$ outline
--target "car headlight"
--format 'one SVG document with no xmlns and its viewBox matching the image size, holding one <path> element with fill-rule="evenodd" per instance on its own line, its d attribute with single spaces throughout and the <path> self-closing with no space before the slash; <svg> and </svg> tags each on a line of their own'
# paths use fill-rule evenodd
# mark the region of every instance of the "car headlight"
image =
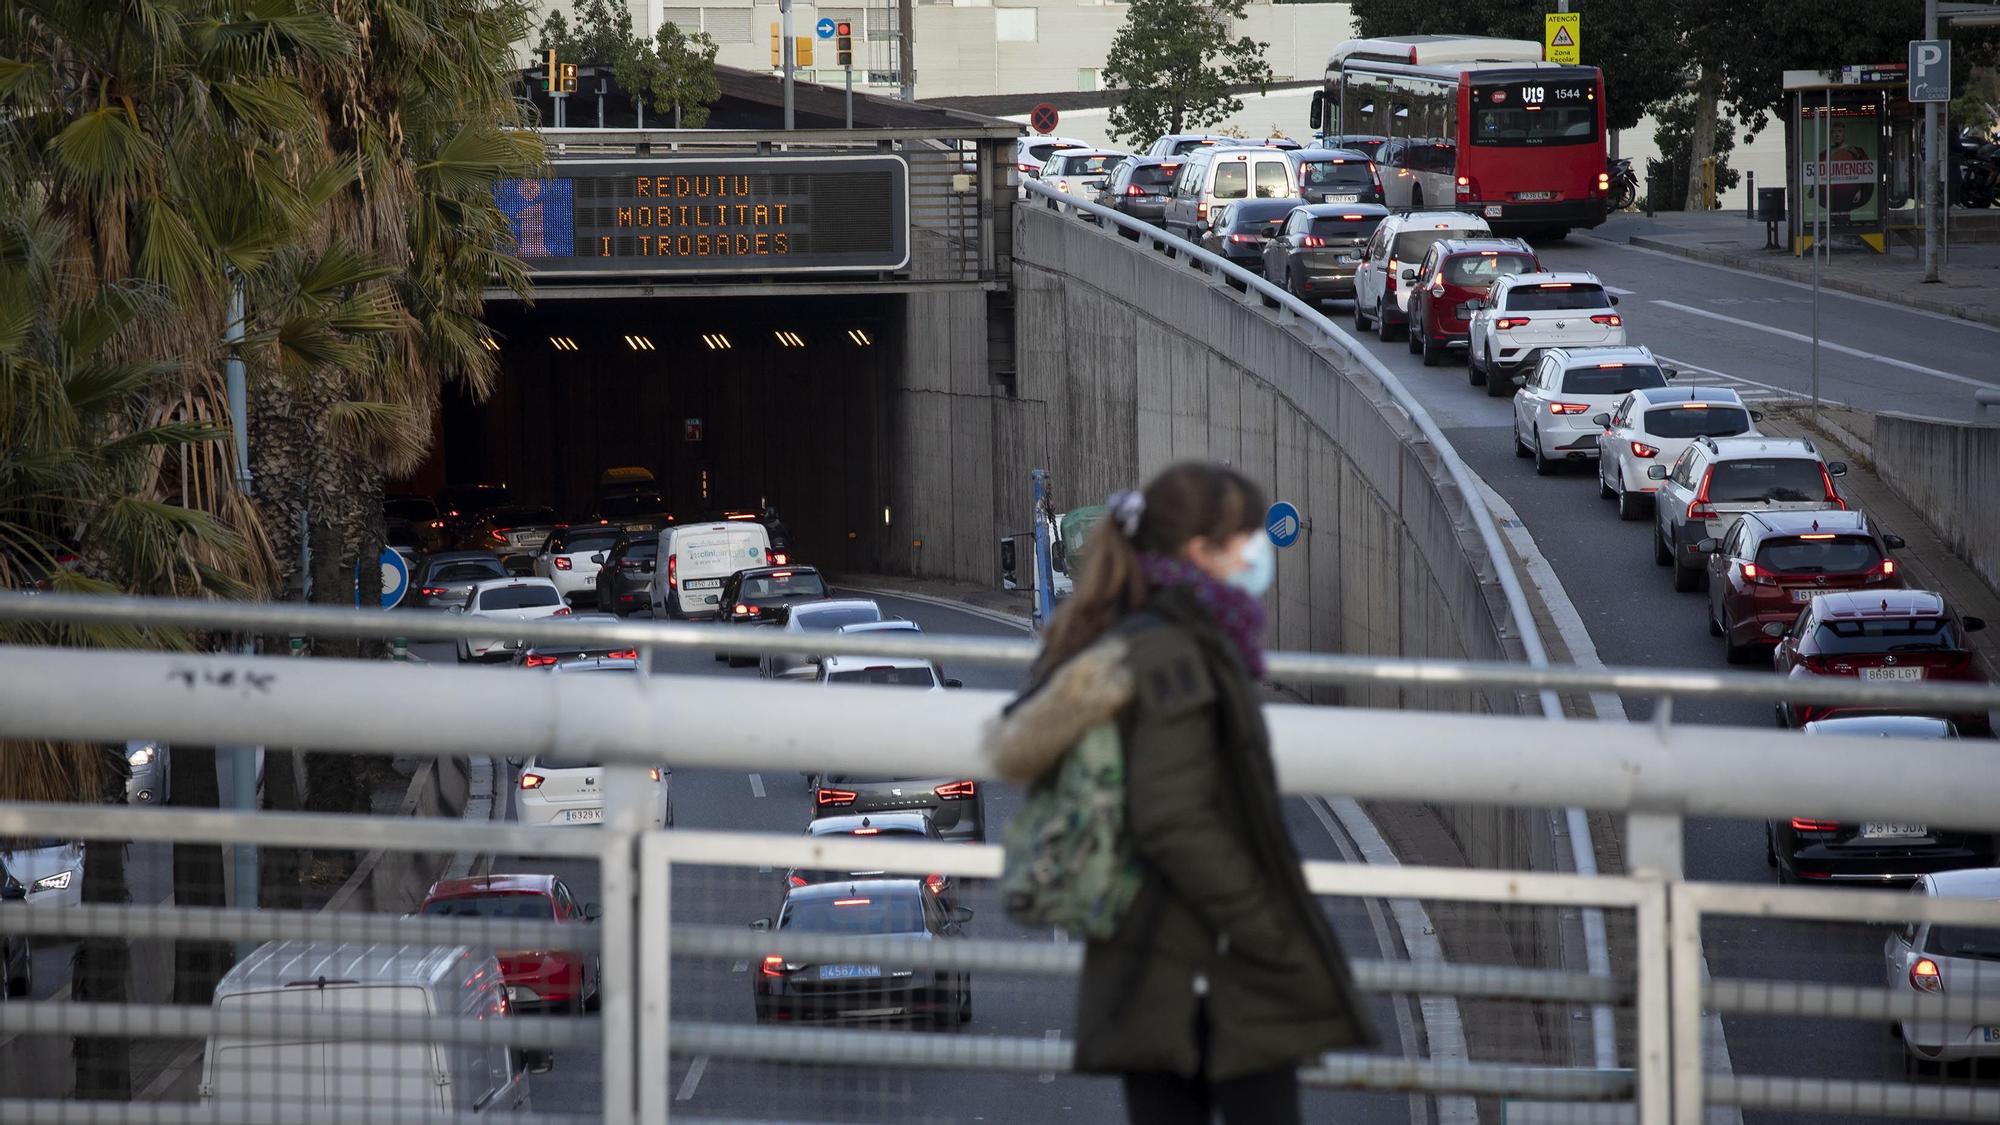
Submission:
<svg viewBox="0 0 2000 1125">
<path fill-rule="evenodd" d="M 135 768 L 149 766 L 155 761 L 157 754 L 157 748 L 150 744 L 143 744 L 128 750 L 128 764 Z"/>
<path fill-rule="evenodd" d="M 65 870 L 34 881 L 33 889 L 37 891 L 57 891 L 66 890 L 71 884 L 75 871 Z"/>
</svg>

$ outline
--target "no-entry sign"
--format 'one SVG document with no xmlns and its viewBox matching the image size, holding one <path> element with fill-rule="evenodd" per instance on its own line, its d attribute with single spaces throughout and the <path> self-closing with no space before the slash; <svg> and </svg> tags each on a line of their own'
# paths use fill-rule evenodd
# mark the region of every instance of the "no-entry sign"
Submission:
<svg viewBox="0 0 2000 1125">
<path fill-rule="evenodd" d="M 1046 135 L 1054 132 L 1059 122 L 1059 111 L 1050 103 L 1044 102 L 1035 106 L 1030 112 L 1030 125 L 1038 133 Z"/>
</svg>

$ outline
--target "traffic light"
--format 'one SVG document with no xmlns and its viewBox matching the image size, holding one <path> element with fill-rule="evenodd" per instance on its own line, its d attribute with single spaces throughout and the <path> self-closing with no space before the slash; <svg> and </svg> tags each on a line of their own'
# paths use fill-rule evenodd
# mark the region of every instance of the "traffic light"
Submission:
<svg viewBox="0 0 2000 1125">
<path fill-rule="evenodd" d="M 852 37 L 852 26 L 850 21 L 841 20 L 836 23 L 837 63 L 843 67 L 851 67 L 853 62 Z"/>
<path fill-rule="evenodd" d="M 573 93 L 577 91 L 577 63 L 561 64 L 560 72 L 561 90 L 566 93 Z"/>
<path fill-rule="evenodd" d="M 814 65 L 814 36 L 799 36 L 795 38 L 794 62 L 796 67 L 809 68 Z"/>
<path fill-rule="evenodd" d="M 552 47 L 546 51 L 546 77 L 547 91 L 551 94 L 559 90 L 559 79 L 556 52 Z"/>
</svg>

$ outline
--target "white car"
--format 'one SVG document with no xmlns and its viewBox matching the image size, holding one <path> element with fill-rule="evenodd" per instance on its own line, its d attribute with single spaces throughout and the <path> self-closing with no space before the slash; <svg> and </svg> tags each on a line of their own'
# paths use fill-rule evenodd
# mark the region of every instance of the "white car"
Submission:
<svg viewBox="0 0 2000 1125">
<path fill-rule="evenodd" d="M 501 635 L 457 640 L 457 651 L 460 662 L 510 659 L 521 646 L 521 639 L 505 636 L 505 622 L 571 615 L 572 610 L 564 603 L 561 593 L 553 582 L 545 578 L 523 577 L 485 580 L 474 585 L 464 605 L 449 608 L 451 612 L 492 621 Z"/>
<path fill-rule="evenodd" d="M 1355 272 L 1354 323 L 1356 331 L 1366 330 L 1372 322 L 1382 340 L 1394 340 L 1407 331 L 1409 304 L 1419 266 L 1434 243 L 1443 239 L 1492 234 L 1486 221 L 1481 217 L 1457 211 L 1416 211 L 1391 214 L 1376 227 Z"/>
<path fill-rule="evenodd" d="M 1990 995 L 2000 988 L 2000 927 L 1912 921 L 1891 933 L 1884 943 L 1884 966 L 1887 988 L 1899 993 L 1933 997 Z M 1972 1059 L 2000 1057 L 2000 1027 L 1966 1018 L 1937 1018 L 1900 1019 L 1891 1029 L 1900 1037 L 1909 1056 L 1922 1066 Z M 1951 897 L 2000 901 L 2000 868 L 1967 868 L 1926 874 L 1917 879 L 1911 893 L 1926 898 Z"/>
<path fill-rule="evenodd" d="M 1129 158 L 1131 154 L 1109 149 L 1062 149 L 1050 154 L 1037 178 L 1059 191 L 1077 198 L 1094 201 L 1103 185 L 1122 161 Z"/>
<path fill-rule="evenodd" d="M 1627 342 L 1622 316 L 1613 310 L 1618 301 L 1591 272 L 1521 273 L 1495 280 L 1484 305 L 1470 317 L 1468 361 L 1492 398 L 1512 394 L 1522 373 L 1531 370 L 1542 351 L 1557 347 L 1620 346 Z"/>
<path fill-rule="evenodd" d="M 881 621 L 883 616 L 878 603 L 868 599 L 833 599 L 793 606 L 780 628 L 784 634 L 833 633 L 849 625 Z M 760 657 L 759 670 L 763 678 L 809 679 L 817 677 L 817 659 L 794 654 L 765 653 Z"/>
<path fill-rule="evenodd" d="M 913 687 L 936 691 L 961 686 L 959 681 L 944 678 L 935 663 L 922 658 L 870 656 L 826 656 L 820 663 L 815 682 L 828 685 L 864 685 Z"/>
<path fill-rule="evenodd" d="M 1595 420 L 1618 404 L 1629 393 L 1643 389 L 1665 388 L 1668 378 L 1647 348 L 1553 348 L 1543 353 L 1513 402 L 1513 439 L 1516 456 L 1533 458 L 1538 475 L 1551 475 L 1563 462 L 1598 458 L 1603 424 Z"/>
<path fill-rule="evenodd" d="M 1620 519 L 1637 520 L 1644 515 L 1659 485 L 1645 475 L 1651 464 L 1672 464 L 1696 437 L 1756 434 L 1755 424 L 1762 416 L 1746 407 L 1737 393 L 1725 387 L 1676 387 L 1636 390 L 1611 410 L 1592 419 L 1603 427 L 1598 439 L 1600 495 L 1617 501 Z"/>
<path fill-rule="evenodd" d="M 604 821 L 606 768 L 600 763 L 583 756 L 537 754 L 526 761 L 516 783 L 516 817 L 522 824 L 568 826 L 599 824 Z M 640 667 L 636 659 L 592 657 L 558 664 L 552 671 L 561 676 L 590 675 L 638 676 Z M 649 770 L 653 791 L 649 803 L 655 829 L 672 826 L 672 770 L 663 766 Z"/>
<path fill-rule="evenodd" d="M 1017 142 L 1016 169 L 1024 179 L 1037 178 L 1050 156 L 1058 150 L 1073 149 L 1088 149 L 1092 147 L 1088 142 L 1068 138 L 1030 135 L 1021 137 Z"/>
<path fill-rule="evenodd" d="M 626 535 L 622 526 L 594 525 L 558 528 L 552 532 L 532 560 L 533 574 L 554 582 L 566 603 L 574 605 L 580 600 L 595 604 L 598 573 L 605 556 Z"/>
<path fill-rule="evenodd" d="M 25 890 L 25 902 L 30 905 L 57 906 L 73 906 L 81 904 L 84 872 L 84 845 L 79 841 L 41 839 L 15 843 L 14 849 L 0 853 L 0 870 Z"/>
</svg>

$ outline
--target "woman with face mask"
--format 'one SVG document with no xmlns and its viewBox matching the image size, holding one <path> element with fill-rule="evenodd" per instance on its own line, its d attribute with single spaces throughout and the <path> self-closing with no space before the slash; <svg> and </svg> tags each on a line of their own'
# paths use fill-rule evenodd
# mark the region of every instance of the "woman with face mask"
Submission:
<svg viewBox="0 0 2000 1125">
<path fill-rule="evenodd" d="M 1125 758 L 1127 835 L 1143 881 L 1112 937 L 1087 946 L 1078 1004 L 1077 1065 L 1082 1072 L 1121 1075 L 1128 1114 L 1134 1125 L 1207 1125 L 1217 1113 L 1230 1125 L 1290 1125 L 1301 1120 L 1296 1066 L 1328 1050 L 1368 1046 L 1373 1035 L 1336 940 L 1301 875 L 1300 858 L 1287 832 L 1256 686 L 1263 672 L 1264 596 L 1275 578 L 1275 552 L 1262 524 L 1266 503 L 1254 483 L 1221 465 L 1189 462 L 1168 467 L 1140 492 L 1118 493 L 1091 534 L 1074 592 L 1052 620 L 1031 687 L 991 732 L 987 747 L 1003 776 L 1029 782 L 1050 770 L 1088 728 L 1116 721 Z"/>
</svg>

